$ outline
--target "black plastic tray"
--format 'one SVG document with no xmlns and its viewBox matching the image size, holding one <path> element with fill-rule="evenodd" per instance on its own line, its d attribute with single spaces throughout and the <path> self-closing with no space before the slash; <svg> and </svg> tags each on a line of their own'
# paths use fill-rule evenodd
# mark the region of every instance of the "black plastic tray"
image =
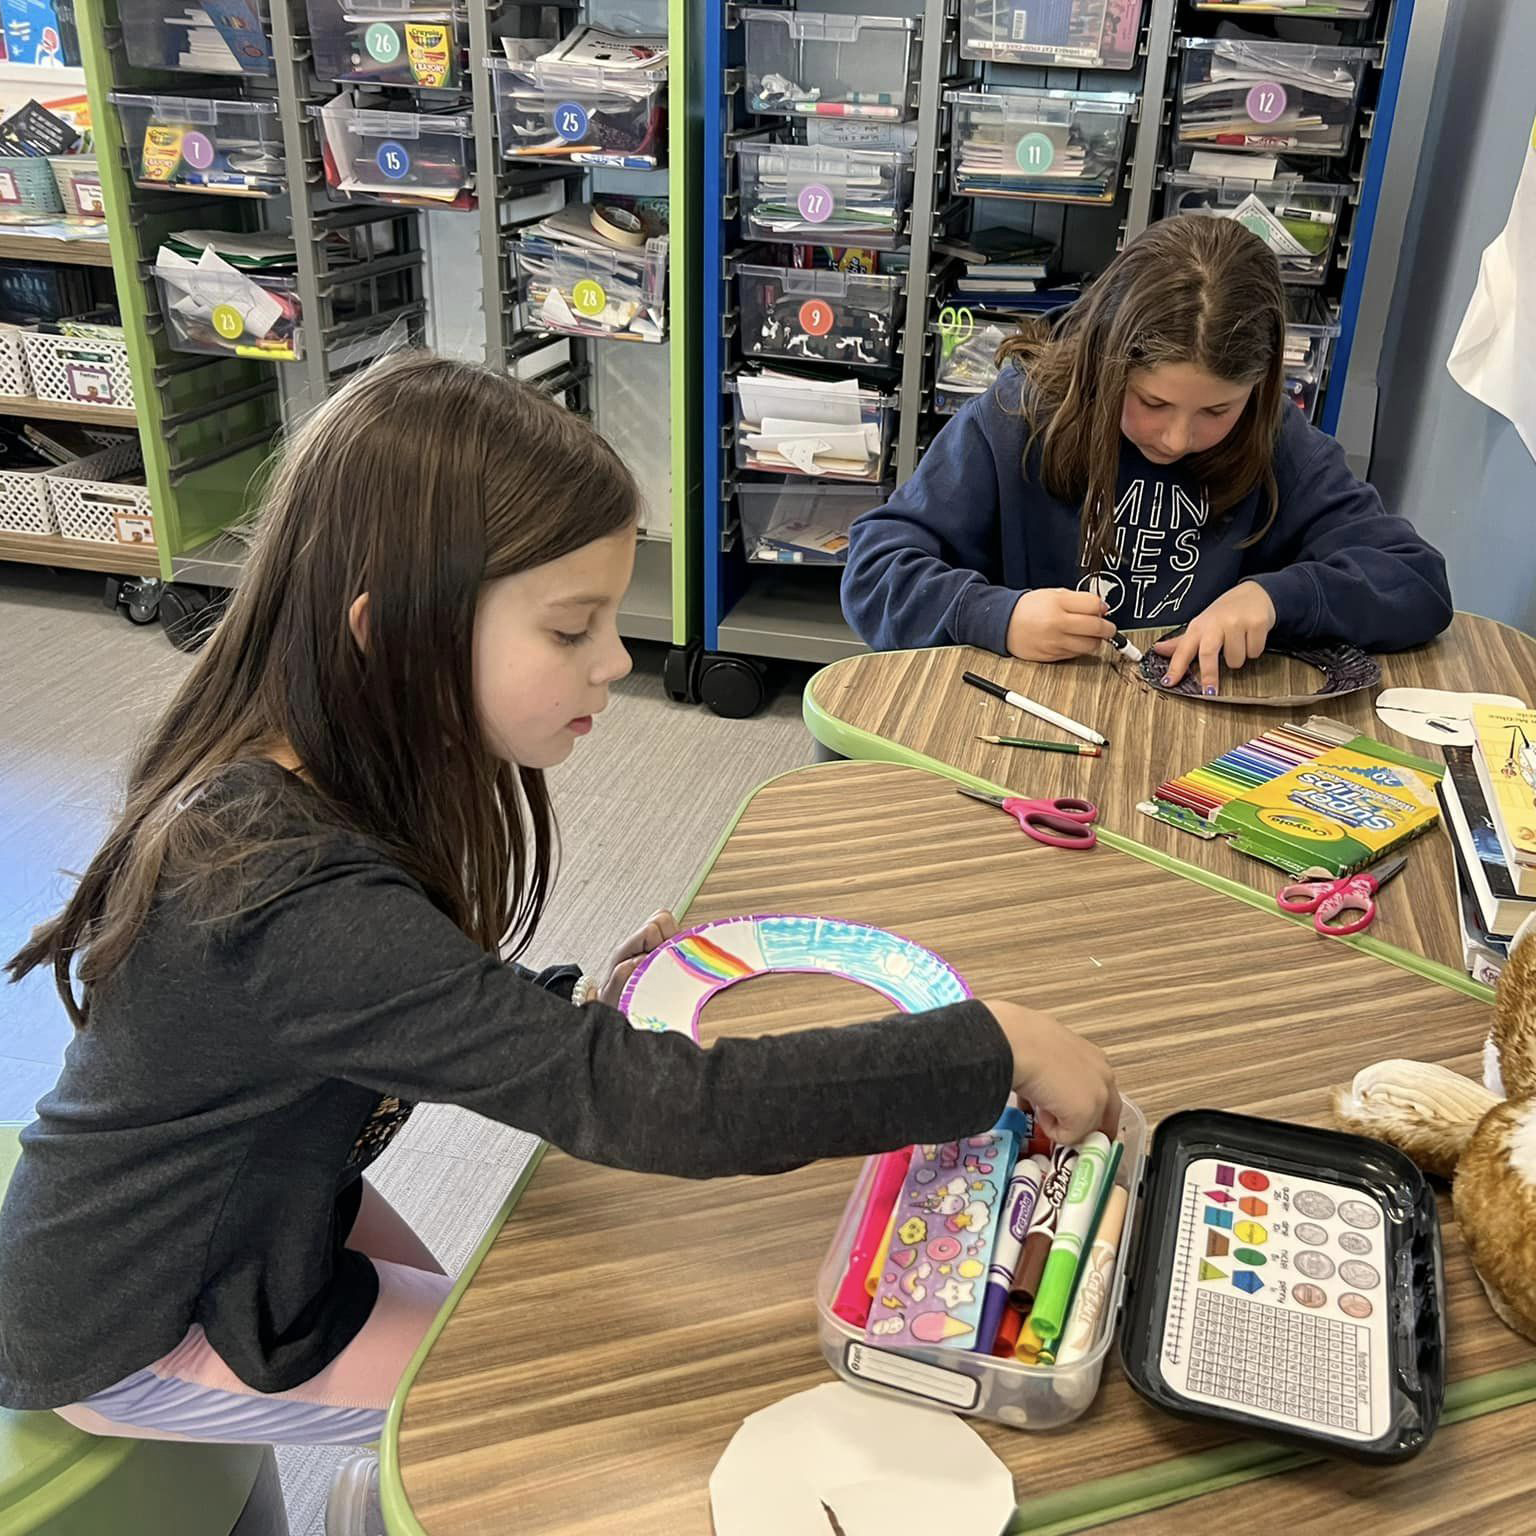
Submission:
<svg viewBox="0 0 1536 1536">
<path fill-rule="evenodd" d="M 1123 1365 L 1131 1384 L 1145 1399 L 1178 1416 L 1226 1423 L 1302 1449 L 1368 1463 L 1392 1463 L 1412 1458 L 1429 1442 L 1440 1416 L 1445 1388 L 1444 1287 L 1441 1242 L 1434 1194 L 1425 1177 L 1407 1158 L 1382 1142 L 1349 1134 L 1209 1110 L 1177 1112 L 1157 1125 L 1144 1177 L 1136 1243 L 1128 1275 L 1119 1341 Z M 1174 1280 L 1172 1261 L 1186 1167 L 1200 1157 L 1243 1163 L 1273 1176 L 1305 1178 L 1346 1186 L 1372 1196 L 1386 1211 L 1385 1245 L 1391 1269 L 1386 1277 L 1389 1318 L 1389 1428 L 1381 1438 L 1369 1442 L 1302 1423 L 1282 1424 L 1238 1406 L 1220 1407 L 1187 1397 L 1165 1378 L 1161 1366 L 1163 1333 Z"/>
</svg>

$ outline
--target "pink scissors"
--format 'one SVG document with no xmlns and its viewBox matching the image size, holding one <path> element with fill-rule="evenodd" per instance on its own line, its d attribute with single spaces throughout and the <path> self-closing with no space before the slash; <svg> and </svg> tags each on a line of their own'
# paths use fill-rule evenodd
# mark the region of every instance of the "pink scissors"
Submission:
<svg viewBox="0 0 1536 1536">
<path fill-rule="evenodd" d="M 1341 879 L 1324 878 L 1285 885 L 1277 895 L 1277 904 L 1282 910 L 1293 913 L 1312 912 L 1314 927 L 1318 933 L 1333 936 L 1346 936 L 1363 931 L 1371 925 L 1376 915 L 1375 894 L 1405 867 L 1406 857 L 1399 857 L 1378 864 L 1369 869 Z M 1333 921 L 1342 914 L 1356 914 L 1342 923 Z M 1307 871 L 1325 875 L 1324 871 Z"/>
<path fill-rule="evenodd" d="M 1013 816 L 1023 831 L 1035 840 L 1053 847 L 1081 850 L 1091 849 L 1096 843 L 1096 834 L 1090 824 L 1098 819 L 1099 807 L 1083 799 L 1065 798 L 1042 800 L 998 796 L 961 788 L 959 793 L 1001 809 Z"/>
</svg>

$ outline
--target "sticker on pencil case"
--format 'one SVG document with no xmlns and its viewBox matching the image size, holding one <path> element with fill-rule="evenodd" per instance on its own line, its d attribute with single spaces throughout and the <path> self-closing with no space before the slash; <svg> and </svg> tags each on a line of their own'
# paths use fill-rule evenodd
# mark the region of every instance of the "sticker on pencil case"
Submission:
<svg viewBox="0 0 1536 1536">
<path fill-rule="evenodd" d="M 954 1142 L 918 1146 L 894 1212 L 891 1242 L 865 1326 L 870 1343 L 974 1349 L 983 1306 L 988 1262 L 996 1240 L 1005 1191 L 1014 1161 L 1015 1139 L 1010 1131 L 996 1131 Z"/>
<path fill-rule="evenodd" d="M 707 1002 L 722 989 L 753 976 L 777 973 L 812 973 L 840 977 L 879 992 L 901 1012 L 918 1012 L 967 999 L 973 994 L 956 970 L 932 951 L 885 929 L 830 917 L 790 914 L 764 914 L 718 919 L 683 932 L 645 957 L 625 986 L 619 1005 L 635 1027 L 661 1032 L 673 1030 L 699 1038 L 698 1021 Z"/>
<path fill-rule="evenodd" d="M 1382 1210 L 1373 1197 L 1346 1186 L 1210 1159 L 1196 1159 L 1185 1168 L 1174 1270 L 1160 1351 L 1160 1367 L 1169 1386 L 1187 1398 L 1293 1427 L 1363 1442 L 1378 1440 L 1390 1429 L 1392 1407 L 1389 1375 L 1392 1335 L 1385 1277 L 1390 1271 Z"/>
</svg>

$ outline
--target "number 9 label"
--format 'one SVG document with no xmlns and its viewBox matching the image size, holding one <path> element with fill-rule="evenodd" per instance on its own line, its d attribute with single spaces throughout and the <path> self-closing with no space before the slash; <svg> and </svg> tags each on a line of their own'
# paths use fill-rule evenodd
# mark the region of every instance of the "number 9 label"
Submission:
<svg viewBox="0 0 1536 1536">
<path fill-rule="evenodd" d="M 797 199 L 797 207 L 802 219 L 807 223 L 820 224 L 829 219 L 835 208 L 835 200 L 829 188 L 821 184 L 809 184 L 802 188 Z"/>
<path fill-rule="evenodd" d="M 831 330 L 835 320 L 835 314 L 830 305 L 819 299 L 810 299 L 801 305 L 798 316 L 799 324 L 802 330 L 812 337 L 819 337 L 826 335 Z"/>
<path fill-rule="evenodd" d="M 584 140 L 588 134 L 589 120 L 587 112 L 579 103 L 567 102 L 557 105 L 554 115 L 554 124 L 557 135 L 567 143 L 575 143 Z"/>
</svg>

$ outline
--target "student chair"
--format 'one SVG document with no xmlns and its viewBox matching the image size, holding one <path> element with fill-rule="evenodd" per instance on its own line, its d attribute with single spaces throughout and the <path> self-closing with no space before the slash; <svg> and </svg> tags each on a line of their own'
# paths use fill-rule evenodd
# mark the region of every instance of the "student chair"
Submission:
<svg viewBox="0 0 1536 1536">
<path fill-rule="evenodd" d="M 94 1437 L 75 1428 L 51 1412 L 19 1412 L 0 1408 L 0 1536 L 289 1536 L 272 1448 L 268 1447 Z M 20 1157 L 19 1124 L 0 1124 L 0 1199 Z"/>
</svg>

